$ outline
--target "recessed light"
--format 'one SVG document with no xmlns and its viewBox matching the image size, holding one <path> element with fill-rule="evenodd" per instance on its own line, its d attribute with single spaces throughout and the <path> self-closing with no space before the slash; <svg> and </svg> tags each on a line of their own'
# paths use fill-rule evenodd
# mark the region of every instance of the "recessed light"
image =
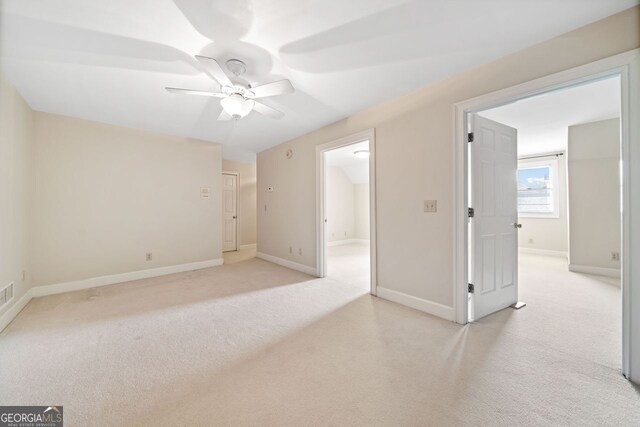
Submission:
<svg viewBox="0 0 640 427">
<path fill-rule="evenodd" d="M 368 158 L 370 154 L 368 150 L 358 150 L 353 153 L 357 158 L 363 159 Z"/>
</svg>

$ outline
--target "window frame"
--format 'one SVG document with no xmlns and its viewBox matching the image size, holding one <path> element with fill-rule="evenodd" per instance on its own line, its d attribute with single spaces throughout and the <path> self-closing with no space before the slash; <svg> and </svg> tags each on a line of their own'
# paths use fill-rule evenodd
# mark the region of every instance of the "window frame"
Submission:
<svg viewBox="0 0 640 427">
<path fill-rule="evenodd" d="M 517 170 L 538 168 L 543 167 L 548 167 L 549 171 L 551 186 L 551 194 L 553 206 L 553 211 L 548 213 L 530 212 L 520 212 L 518 209 L 518 218 L 533 218 L 556 219 L 560 218 L 559 193 L 559 168 L 557 156 L 553 158 L 541 160 L 537 159 L 531 161 L 524 159 L 518 161 Z"/>
</svg>

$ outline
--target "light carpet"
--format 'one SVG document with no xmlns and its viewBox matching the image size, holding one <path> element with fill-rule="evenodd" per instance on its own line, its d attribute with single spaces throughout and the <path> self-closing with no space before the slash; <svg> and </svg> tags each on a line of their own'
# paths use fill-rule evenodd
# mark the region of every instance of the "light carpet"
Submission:
<svg viewBox="0 0 640 427">
<path fill-rule="evenodd" d="M 66 426 L 139 425 L 267 425 L 290 426 L 313 425 L 402 425 L 406 426 L 477 425 L 640 425 L 640 392 L 590 348 L 611 345 L 606 330 L 595 330 L 589 346 L 566 335 L 565 345 L 547 324 L 561 329 L 567 313 L 550 310 L 548 319 L 533 318 L 534 298 L 526 293 L 530 305 L 524 310 L 503 312 L 463 327 L 369 295 L 362 288 L 331 279 L 317 279 L 255 258 L 242 262 L 209 269 L 34 299 L 0 336 L 0 404 L 64 405 Z M 583 349 L 568 349 L 578 341 Z M 544 328 L 525 324 L 536 321 Z M 604 310 L 592 310 L 595 318 Z"/>
<path fill-rule="evenodd" d="M 365 242 L 354 242 L 354 243 L 332 246 L 327 247 L 327 277 L 348 284 L 362 288 L 364 290 L 370 290 L 370 260 L 369 243 Z"/>
</svg>

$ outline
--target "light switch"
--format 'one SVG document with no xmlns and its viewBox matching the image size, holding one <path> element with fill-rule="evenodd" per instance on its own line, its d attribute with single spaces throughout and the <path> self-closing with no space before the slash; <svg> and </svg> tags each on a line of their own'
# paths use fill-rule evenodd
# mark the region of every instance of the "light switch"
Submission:
<svg viewBox="0 0 640 427">
<path fill-rule="evenodd" d="M 435 200 L 425 200 L 424 203 L 424 212 L 427 213 L 433 213 L 437 212 L 437 201 Z"/>
</svg>

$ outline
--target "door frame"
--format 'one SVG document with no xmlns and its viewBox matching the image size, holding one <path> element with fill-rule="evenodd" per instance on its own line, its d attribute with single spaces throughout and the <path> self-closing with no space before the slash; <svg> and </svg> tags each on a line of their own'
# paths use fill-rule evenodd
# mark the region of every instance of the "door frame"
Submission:
<svg viewBox="0 0 640 427">
<path fill-rule="evenodd" d="M 222 251 L 225 252 L 238 251 L 240 247 L 239 238 L 241 234 L 240 232 L 241 226 L 240 216 L 241 218 L 240 205 L 240 172 L 232 171 L 222 170 L 222 175 L 236 175 L 236 244 L 234 250 Z"/>
<path fill-rule="evenodd" d="M 377 295 L 377 249 L 376 192 L 376 167 L 375 129 L 371 128 L 364 131 L 341 138 L 316 146 L 316 204 L 317 208 L 316 217 L 316 275 L 321 278 L 326 276 L 327 264 L 326 247 L 327 249 L 325 218 L 325 199 L 326 181 L 325 170 L 326 165 L 324 155 L 328 151 L 367 140 L 369 141 L 369 188 L 370 242 L 370 291 L 371 295 Z"/>
<path fill-rule="evenodd" d="M 640 211 L 640 196 L 632 192 L 632 184 L 640 186 L 640 138 L 640 48 L 537 79 L 456 103 L 454 107 L 454 151 L 453 156 L 454 178 L 453 189 L 454 197 L 453 276 L 454 280 L 453 293 L 454 310 L 456 322 L 462 324 L 468 323 L 468 220 L 467 216 L 468 200 L 468 151 L 467 134 L 469 127 L 467 118 L 468 114 L 496 107 L 537 95 L 609 77 L 619 76 L 621 81 L 621 136 L 622 186 L 621 258 L 622 316 L 622 373 L 633 381 L 640 382 L 640 315 L 632 316 L 632 306 L 640 313 L 640 264 L 631 265 L 632 253 L 640 253 L 640 214 L 632 215 L 631 211 Z M 632 354 L 636 355 L 633 361 Z"/>
</svg>

